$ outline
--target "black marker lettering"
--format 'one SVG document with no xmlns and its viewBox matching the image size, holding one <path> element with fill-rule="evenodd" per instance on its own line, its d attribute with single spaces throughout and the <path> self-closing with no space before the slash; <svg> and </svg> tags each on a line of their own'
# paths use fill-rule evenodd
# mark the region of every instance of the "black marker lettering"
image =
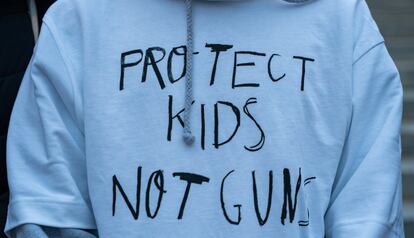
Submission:
<svg viewBox="0 0 414 238">
<path fill-rule="evenodd" d="M 171 95 L 169 95 L 168 114 L 168 123 L 167 136 L 167 140 L 170 141 L 171 141 L 173 125 L 173 121 L 176 117 L 180 123 L 183 128 L 184 126 L 184 122 L 180 116 L 181 113 L 185 111 L 185 108 L 181 109 L 179 112 L 174 115 L 173 114 L 173 96 Z M 195 100 L 191 103 L 194 104 Z"/>
<path fill-rule="evenodd" d="M 199 184 L 201 185 L 203 182 L 207 182 L 208 183 L 210 179 L 207 177 L 191 173 L 187 173 L 175 172 L 174 174 L 173 172 L 173 177 L 177 177 L 176 176 L 180 177 L 181 180 L 187 181 L 187 185 L 180 208 L 178 218 L 176 219 L 182 219 L 186 202 L 188 198 L 189 193 L 191 186 L 192 183 Z"/>
<path fill-rule="evenodd" d="M 284 200 L 282 208 L 281 222 L 284 226 L 285 224 L 285 220 L 287 216 L 287 209 L 289 209 L 289 219 L 290 223 L 292 223 L 294 219 L 296 210 L 297 202 L 297 198 L 301 183 L 301 170 L 299 167 L 299 174 L 296 186 L 295 192 L 294 203 L 292 202 L 291 185 L 291 179 L 289 169 L 285 168 L 283 171 L 284 181 Z"/>
<path fill-rule="evenodd" d="M 244 147 L 246 150 L 251 151 L 251 152 L 260 150 L 263 146 L 265 142 L 265 135 L 263 130 L 256 120 L 255 119 L 251 114 L 248 109 L 248 105 L 257 103 L 257 99 L 255 98 L 249 98 L 246 102 L 243 108 L 245 114 L 253 121 L 260 132 L 261 135 L 260 138 L 259 142 L 255 145 L 249 147 L 245 146 Z"/>
<path fill-rule="evenodd" d="M 122 196 L 124 200 L 134 219 L 137 220 L 139 216 L 140 197 L 141 187 L 141 180 L 142 168 L 140 165 L 137 170 L 137 178 L 136 193 L 135 200 L 136 198 L 135 209 L 133 206 L 116 176 L 117 175 L 113 175 L 113 198 L 112 211 L 112 215 L 115 216 L 116 210 L 116 206 L 117 194 L 116 190 L 118 189 Z"/>
<path fill-rule="evenodd" d="M 165 84 L 162 77 L 161 73 L 157 65 L 160 61 L 162 61 L 166 54 L 165 49 L 164 49 L 160 47 L 151 47 L 146 50 L 145 59 L 142 76 L 142 82 L 145 82 L 146 80 L 148 68 L 149 64 L 152 67 L 160 85 L 161 89 L 165 89 Z M 156 60 L 153 53 L 155 51 L 157 51 L 162 53 L 162 55 L 160 59 Z"/>
<path fill-rule="evenodd" d="M 236 75 L 237 67 L 244 66 L 255 66 L 255 63 L 253 62 L 242 63 L 238 63 L 238 55 L 246 54 L 250 55 L 259 56 L 266 56 L 266 54 L 264 53 L 255 52 L 251 51 L 236 51 L 234 54 L 234 63 L 233 70 L 232 83 L 232 87 L 233 89 L 237 87 L 259 87 L 259 84 L 257 83 L 252 83 L 236 84 Z"/>
<path fill-rule="evenodd" d="M 125 69 L 129 67 L 132 67 L 137 65 L 142 61 L 143 55 L 143 51 L 140 49 L 136 50 L 132 50 L 121 54 L 121 72 L 120 76 L 119 89 L 120 91 L 124 89 L 124 79 Z M 134 54 L 139 54 L 140 56 L 141 57 L 137 60 L 133 62 L 128 63 L 124 62 L 126 61 L 126 57 L 132 55 L 136 55 Z"/>
<path fill-rule="evenodd" d="M 236 204 L 232 206 L 236 208 L 237 208 L 238 214 L 237 220 L 235 221 L 231 220 L 230 217 L 229 217 L 225 207 L 224 196 L 224 183 L 226 179 L 230 174 L 234 172 L 234 170 L 233 170 L 226 174 L 226 175 L 223 179 L 221 185 L 220 194 L 220 198 L 222 210 L 226 220 L 231 224 L 235 225 L 239 225 L 241 220 L 241 209 L 242 205 L 240 204 Z"/>
<path fill-rule="evenodd" d="M 278 54 L 272 54 L 268 62 L 268 74 L 272 81 L 275 82 L 276 82 L 284 78 L 286 75 L 285 73 L 281 76 L 277 78 L 274 78 L 272 73 L 271 66 L 272 61 L 275 56 L 281 56 Z"/>
<path fill-rule="evenodd" d="M 214 125 L 214 142 L 213 144 L 217 150 L 220 146 L 221 146 L 231 141 L 231 140 L 235 135 L 237 132 L 240 125 L 240 112 L 238 108 L 231 103 L 229 102 L 222 101 L 218 101 L 214 106 L 215 111 L 214 116 L 215 116 Z M 225 105 L 231 108 L 236 117 L 236 126 L 231 136 L 226 140 L 222 142 L 219 142 L 219 114 L 218 105 L 220 104 Z"/>
<path fill-rule="evenodd" d="M 186 54 L 187 50 L 186 46 L 181 46 L 177 47 L 174 47 L 170 53 L 168 58 L 167 69 L 169 81 L 172 83 L 174 83 L 178 81 L 185 76 L 186 72 L 186 68 L 187 58 Z M 183 56 L 184 63 L 181 75 L 176 79 L 174 79 L 172 68 L 173 57 L 174 55 Z M 183 52 L 179 52 L 179 49 L 182 49 Z"/>
<path fill-rule="evenodd" d="M 309 58 L 298 56 L 293 56 L 294 59 L 301 59 L 302 61 L 302 68 L 301 85 L 301 91 L 304 91 L 304 87 L 306 71 L 306 61 L 309 61 L 314 62 L 315 60 L 311 58 Z"/>
<path fill-rule="evenodd" d="M 252 171 L 253 186 L 254 202 L 255 209 L 256 215 L 260 225 L 263 226 L 266 222 L 269 216 L 272 202 L 273 182 L 273 171 L 269 171 L 269 185 L 268 198 L 268 202 L 267 206 L 266 215 L 264 219 L 262 219 L 259 208 L 257 190 L 256 180 L 255 175 L 255 171 Z"/>
<path fill-rule="evenodd" d="M 213 66 L 211 75 L 210 86 L 214 84 L 216 72 L 218 59 L 219 59 L 220 52 L 224 52 L 233 47 L 233 45 L 214 44 L 209 44 L 207 43 L 205 47 L 207 47 L 211 48 L 211 52 L 216 52 L 215 56 L 215 60 Z"/>
<path fill-rule="evenodd" d="M 153 219 L 154 218 L 155 218 L 159 210 L 161 204 L 162 198 L 164 193 L 166 193 L 166 190 L 164 190 L 164 178 L 163 173 L 161 170 L 157 170 L 152 173 L 148 181 L 148 183 L 146 193 L 146 212 L 148 217 Z M 157 206 L 154 212 L 154 214 L 151 214 L 150 207 L 150 195 L 152 180 L 159 191 L 158 197 Z"/>
</svg>

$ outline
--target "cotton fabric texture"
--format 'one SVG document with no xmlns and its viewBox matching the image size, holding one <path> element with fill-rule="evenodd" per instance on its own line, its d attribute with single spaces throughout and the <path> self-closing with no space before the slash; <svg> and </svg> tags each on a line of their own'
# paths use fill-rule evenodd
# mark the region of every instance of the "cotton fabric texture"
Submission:
<svg viewBox="0 0 414 238">
<path fill-rule="evenodd" d="M 191 126 L 195 141 L 189 145 L 182 140 L 186 66 L 186 9 L 183 1 L 170 0 L 114 1 L 60 0 L 49 9 L 43 20 L 43 26 L 31 60 L 24 77 L 12 112 L 7 144 L 8 176 L 11 195 L 6 227 L 7 234 L 24 224 L 76 229 L 97 229 L 100 237 L 241 237 L 339 237 L 390 238 L 403 237 L 400 160 L 401 156 L 400 132 L 403 94 L 399 74 L 365 2 L 360 0 L 320 0 L 297 4 L 268 0 L 225 2 L 194 1 L 192 5 L 193 40 Z"/>
</svg>

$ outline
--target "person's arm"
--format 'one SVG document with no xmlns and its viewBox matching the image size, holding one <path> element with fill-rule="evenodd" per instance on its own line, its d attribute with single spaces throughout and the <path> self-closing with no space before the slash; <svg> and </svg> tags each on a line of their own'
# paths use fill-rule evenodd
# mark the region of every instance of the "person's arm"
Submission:
<svg viewBox="0 0 414 238">
<path fill-rule="evenodd" d="M 365 1 L 361 1 L 362 19 L 358 19 L 360 23 L 355 35 L 358 39 L 355 45 L 352 86 L 352 116 L 347 137 L 335 180 L 331 196 L 330 204 L 325 217 L 326 233 L 326 238 L 346 238 L 353 237 L 376 238 L 404 238 L 402 212 L 401 157 L 401 147 L 400 130 L 402 117 L 403 93 L 400 77 L 397 69 L 387 50 L 382 37 L 373 21 L 368 14 L 368 10 Z"/>
<path fill-rule="evenodd" d="M 42 226 L 34 224 L 24 224 L 14 229 L 11 233 L 11 238 L 98 238 L 96 232 L 92 231 L 88 231 L 80 229 L 60 228 Z"/>
<path fill-rule="evenodd" d="M 95 222 L 90 202 L 87 184 L 83 126 L 81 94 L 72 77 L 73 76 L 70 62 L 66 57 L 53 28 L 44 23 L 31 60 L 20 86 L 11 116 L 7 142 L 7 159 L 8 177 L 11 196 L 5 231 L 10 238 L 12 232 L 16 227 L 17 233 L 24 232 L 26 228 L 19 230 L 25 224 L 34 224 L 42 226 L 40 231 L 47 227 L 85 229 L 96 229 Z"/>
</svg>

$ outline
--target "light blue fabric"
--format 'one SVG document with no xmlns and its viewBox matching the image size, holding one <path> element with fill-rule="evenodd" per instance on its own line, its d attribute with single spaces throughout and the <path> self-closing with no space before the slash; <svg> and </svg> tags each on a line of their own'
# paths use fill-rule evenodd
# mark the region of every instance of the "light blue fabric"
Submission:
<svg viewBox="0 0 414 238">
<path fill-rule="evenodd" d="M 41 226 L 34 224 L 25 224 L 15 228 L 15 229 L 12 233 L 11 237 L 16 238 L 48 238 L 48 236 L 44 231 Z"/>
<path fill-rule="evenodd" d="M 184 125 L 186 45 L 186 9 L 184 1 L 164 0 L 119 1 L 99 0 L 60 0 L 49 9 L 31 61 L 23 79 L 13 110 L 8 134 L 7 161 L 11 195 L 5 232 L 10 236 L 14 229 L 25 224 L 33 224 L 54 229 L 97 229 L 101 238 L 126 237 L 173 237 L 223 238 L 280 237 L 299 238 L 328 237 L 401 238 L 403 234 L 400 161 L 401 157 L 400 131 L 402 112 L 402 87 L 399 74 L 365 2 L 361 0 L 321 0 L 298 4 L 269 0 L 224 2 L 194 1 L 192 6 L 193 54 L 191 129 L 196 141 L 189 146 L 181 139 Z"/>
<path fill-rule="evenodd" d="M 24 224 L 15 229 L 12 234 L 12 238 L 94 238 L 98 237 L 93 234 L 83 230 L 78 229 L 58 228 L 49 227 L 41 226 L 34 224 Z"/>
</svg>

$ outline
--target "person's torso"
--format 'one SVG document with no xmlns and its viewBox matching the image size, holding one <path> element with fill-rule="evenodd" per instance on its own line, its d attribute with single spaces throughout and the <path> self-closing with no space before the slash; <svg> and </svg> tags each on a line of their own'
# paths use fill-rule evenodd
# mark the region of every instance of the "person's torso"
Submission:
<svg viewBox="0 0 414 238">
<path fill-rule="evenodd" d="M 350 11 L 325 0 L 315 1 L 302 5 L 294 5 L 276 1 L 245 1 L 232 3 L 193 1 L 194 52 L 193 71 L 193 86 L 194 100 L 191 113 L 191 126 L 196 139 L 194 145 L 188 146 L 182 140 L 185 79 L 186 9 L 182 0 L 147 0 L 143 1 L 104 1 L 98 25 L 85 23 L 81 44 L 83 64 L 82 80 L 84 127 L 90 198 L 101 237 L 324 237 L 324 218 L 351 115 L 350 91 L 353 38 L 348 36 L 351 25 Z"/>
</svg>

